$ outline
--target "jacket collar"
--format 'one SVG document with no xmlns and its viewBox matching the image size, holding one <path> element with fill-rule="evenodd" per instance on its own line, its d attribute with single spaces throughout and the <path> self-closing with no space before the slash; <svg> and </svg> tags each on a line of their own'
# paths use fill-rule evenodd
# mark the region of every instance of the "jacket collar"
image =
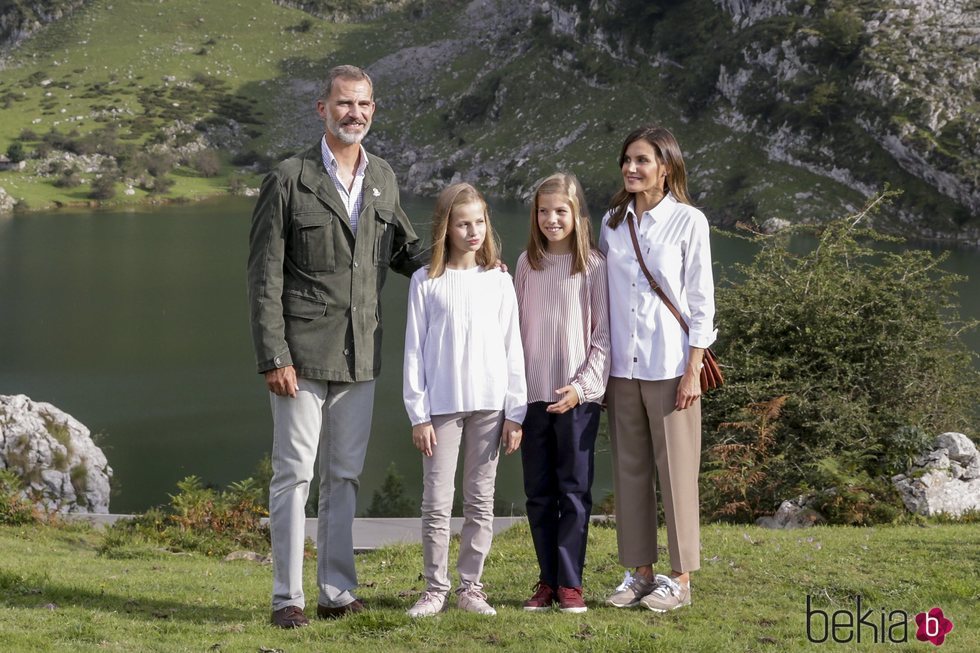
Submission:
<svg viewBox="0 0 980 653">
<path fill-rule="evenodd" d="M 299 182 L 313 193 L 339 216 L 346 216 L 346 209 L 329 175 L 323 166 L 319 140 L 315 145 L 306 150 L 302 155 L 302 165 L 299 178 Z"/>
<path fill-rule="evenodd" d="M 322 160 L 321 142 L 319 140 L 301 155 L 303 161 L 299 179 L 300 183 L 311 191 L 338 215 L 347 218 L 346 209 L 330 176 L 324 168 Z M 385 187 L 385 179 L 380 167 L 366 150 L 362 149 L 367 161 L 362 189 L 361 215 L 364 215 L 366 210 L 383 194 Z"/>
</svg>

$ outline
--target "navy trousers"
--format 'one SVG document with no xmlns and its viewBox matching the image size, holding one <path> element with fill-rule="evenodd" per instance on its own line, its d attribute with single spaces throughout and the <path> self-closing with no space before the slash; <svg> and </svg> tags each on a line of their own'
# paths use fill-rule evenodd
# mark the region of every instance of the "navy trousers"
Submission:
<svg viewBox="0 0 980 653">
<path fill-rule="evenodd" d="M 591 488 L 594 474 L 594 453 L 601 406 L 590 401 L 562 414 L 547 413 L 547 402 L 530 403 L 523 425 L 522 461 L 527 514 L 540 570 L 540 581 L 552 587 L 581 587 L 589 522 L 592 504 Z"/>
</svg>

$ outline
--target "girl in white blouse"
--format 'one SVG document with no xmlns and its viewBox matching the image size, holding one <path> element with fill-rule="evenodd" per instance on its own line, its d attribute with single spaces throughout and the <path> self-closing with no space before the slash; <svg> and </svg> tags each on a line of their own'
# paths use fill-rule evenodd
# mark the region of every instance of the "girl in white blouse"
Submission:
<svg viewBox="0 0 980 653">
<path fill-rule="evenodd" d="M 526 363 L 529 407 L 523 426 L 522 459 L 528 518 L 540 572 L 533 596 L 523 604 L 526 611 L 546 611 L 556 603 L 562 612 L 582 613 L 587 610 L 582 591 L 582 577 L 592 502 L 591 489 L 594 473 L 594 453 L 602 399 L 609 370 L 609 339 L 605 257 L 594 250 L 589 216 L 581 185 L 572 173 L 556 173 L 540 183 L 535 191 L 531 212 L 531 232 L 527 250 L 519 258 L 516 271 L 516 287 Z"/>
<path fill-rule="evenodd" d="M 481 584 L 483 566 L 491 545 L 495 478 L 501 442 L 508 455 L 519 448 L 522 424 L 526 411 L 526 386 L 516 298 L 510 274 L 490 267 L 497 261 L 497 246 L 484 198 L 472 185 L 460 182 L 445 189 L 437 200 L 433 224 L 431 265 L 417 271 L 411 279 L 406 330 L 403 387 L 404 404 L 413 425 L 413 443 L 423 454 L 422 525 L 425 591 L 408 613 L 412 617 L 432 616 L 445 609 L 451 587 L 447 569 L 455 473 L 461 445 L 463 449 L 463 523 L 457 566 L 460 582 L 456 592 L 459 609 L 486 615 L 495 615 Z"/>
<path fill-rule="evenodd" d="M 663 127 L 649 126 L 634 130 L 624 141 L 619 159 L 624 186 L 613 199 L 601 225 L 600 249 L 606 254 L 610 294 L 611 368 L 607 396 L 614 471 L 616 518 L 620 562 L 635 572 L 606 602 L 616 607 L 642 606 L 662 613 L 691 603 L 690 574 L 700 567 L 698 485 L 701 433 L 699 372 L 704 351 L 715 340 L 713 287 L 708 224 L 704 215 L 692 206 L 687 193 L 686 170 L 680 149 L 673 135 Z M 654 574 L 653 565 L 657 560 L 657 481 L 663 498 L 671 574 Z M 640 253 L 650 273 L 689 325 L 688 335 L 650 285 L 640 267 L 631 235 L 631 226 L 635 231 Z"/>
</svg>

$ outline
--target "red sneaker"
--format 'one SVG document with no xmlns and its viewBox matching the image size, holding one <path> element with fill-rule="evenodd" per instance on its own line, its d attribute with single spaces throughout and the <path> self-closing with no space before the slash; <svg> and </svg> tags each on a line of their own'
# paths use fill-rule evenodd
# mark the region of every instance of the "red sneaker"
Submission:
<svg viewBox="0 0 980 653">
<path fill-rule="evenodd" d="M 581 587 L 576 587 L 572 588 L 560 586 L 557 591 L 560 612 L 571 613 L 583 613 L 588 610 L 583 598 L 583 592 Z"/>
<path fill-rule="evenodd" d="M 555 592 L 549 585 L 539 580 L 535 587 L 535 591 L 531 598 L 524 602 L 523 607 L 524 611 L 546 611 L 550 609 L 555 600 Z"/>
</svg>

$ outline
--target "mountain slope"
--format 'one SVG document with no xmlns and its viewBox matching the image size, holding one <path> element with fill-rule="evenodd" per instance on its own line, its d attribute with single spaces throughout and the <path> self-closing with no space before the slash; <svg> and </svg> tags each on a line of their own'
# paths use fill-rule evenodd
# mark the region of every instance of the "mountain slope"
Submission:
<svg viewBox="0 0 980 653">
<path fill-rule="evenodd" d="M 406 189 L 429 195 L 454 179 L 471 179 L 490 195 L 518 197 L 527 193 L 536 179 L 559 167 L 575 171 L 589 189 L 593 209 L 598 211 L 619 182 L 616 160 L 622 137 L 637 124 L 656 121 L 672 128 L 685 150 L 694 198 L 716 224 L 749 219 L 817 220 L 859 206 L 865 196 L 887 183 L 907 191 L 897 206 L 879 219 L 885 227 L 927 237 L 980 243 L 978 204 L 976 8 L 967 0 L 862 0 L 853 4 L 829 0 L 680 0 L 652 3 L 635 0 L 556 0 L 538 5 L 491 0 L 287 1 L 135 0 L 125 3 L 94 0 L 17 46 L 0 71 L 0 99 L 6 110 L 0 129 L 0 151 L 16 141 L 33 154 L 49 129 L 85 136 L 115 128 L 118 139 L 141 149 L 168 147 L 178 164 L 174 193 L 187 196 L 217 190 L 227 181 L 199 179 L 189 170 L 194 151 L 219 148 L 226 162 L 252 163 L 304 147 L 321 129 L 311 107 L 327 68 L 346 61 L 367 67 L 375 80 L 378 111 L 369 146 L 390 159 Z M 62 197 L 44 176 L 16 180 L 35 189 L 39 204 Z M 71 199 L 78 199 L 104 163 L 91 161 Z M 30 159 L 28 169 L 43 173 L 52 167 L 46 159 Z"/>
</svg>

